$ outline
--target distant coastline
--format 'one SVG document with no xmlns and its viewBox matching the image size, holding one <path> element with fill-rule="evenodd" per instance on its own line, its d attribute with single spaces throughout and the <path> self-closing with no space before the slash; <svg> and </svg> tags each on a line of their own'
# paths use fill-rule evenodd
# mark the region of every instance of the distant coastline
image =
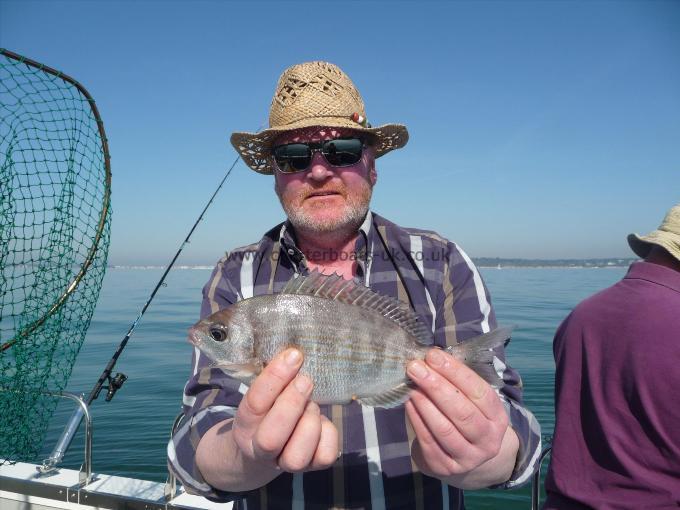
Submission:
<svg viewBox="0 0 680 510">
<path fill-rule="evenodd" d="M 638 259 L 636 258 L 604 258 L 582 259 L 532 259 L 489 257 L 472 258 L 477 267 L 482 268 L 508 269 L 517 268 L 614 268 L 627 267 Z M 123 265 L 117 265 L 111 264 L 107 266 L 110 269 L 165 269 L 165 265 L 145 265 L 141 264 Z M 214 265 L 179 265 L 174 268 L 180 270 L 210 270 L 214 269 Z"/>
<path fill-rule="evenodd" d="M 627 267 L 632 263 L 640 259 L 637 258 L 603 258 L 581 259 L 532 259 L 510 258 L 491 258 L 481 257 L 472 259 L 479 268 L 584 268 L 600 268 Z"/>
</svg>

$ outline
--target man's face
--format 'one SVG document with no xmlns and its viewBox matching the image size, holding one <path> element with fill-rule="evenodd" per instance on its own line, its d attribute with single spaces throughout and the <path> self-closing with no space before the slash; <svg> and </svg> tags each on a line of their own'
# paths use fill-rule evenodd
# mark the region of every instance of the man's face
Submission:
<svg viewBox="0 0 680 510">
<path fill-rule="evenodd" d="M 275 189 L 284 210 L 295 228 L 312 234 L 349 233 L 356 230 L 362 223 L 368 211 L 373 186 L 377 179 L 374 163 L 374 149 L 366 145 L 360 160 L 354 165 L 346 167 L 335 167 L 329 164 L 320 152 L 315 152 L 308 169 L 297 173 L 285 174 L 275 169 Z M 309 128 L 283 133 L 276 141 L 274 145 L 293 143 L 316 142 L 338 138 L 355 136 L 358 132 L 341 128 Z"/>
</svg>

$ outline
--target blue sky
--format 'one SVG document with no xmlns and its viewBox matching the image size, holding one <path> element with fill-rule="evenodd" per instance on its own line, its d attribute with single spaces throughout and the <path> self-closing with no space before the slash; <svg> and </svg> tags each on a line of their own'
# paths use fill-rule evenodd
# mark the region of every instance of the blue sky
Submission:
<svg viewBox="0 0 680 510">
<path fill-rule="evenodd" d="M 290 64 L 319 59 L 335 62 L 347 72 L 362 93 L 372 125 L 399 121 L 409 126 L 410 144 L 378 160 L 379 179 L 372 208 L 397 223 L 436 230 L 459 243 L 473 257 L 571 258 L 631 256 L 624 237 L 631 232 L 647 232 L 657 227 L 667 209 L 680 198 L 680 2 L 640 1 L 453 2 L 63 1 L 0 0 L 0 45 L 63 71 L 84 84 L 97 101 L 111 145 L 113 175 L 113 225 L 110 262 L 114 264 L 162 264 L 168 262 L 236 155 L 228 141 L 232 131 L 255 130 L 265 122 L 277 77 Z M 283 219 L 270 177 L 260 176 L 239 163 L 179 263 L 212 264 L 225 250 L 257 240 L 265 230 Z"/>
</svg>

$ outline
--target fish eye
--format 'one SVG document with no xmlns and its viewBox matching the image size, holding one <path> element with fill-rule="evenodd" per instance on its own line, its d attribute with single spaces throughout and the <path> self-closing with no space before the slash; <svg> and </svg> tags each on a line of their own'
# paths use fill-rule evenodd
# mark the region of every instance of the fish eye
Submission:
<svg viewBox="0 0 680 510">
<path fill-rule="evenodd" d="M 219 328 L 212 328 L 208 331 L 212 339 L 219 342 L 226 340 L 226 333 L 223 329 Z"/>
</svg>

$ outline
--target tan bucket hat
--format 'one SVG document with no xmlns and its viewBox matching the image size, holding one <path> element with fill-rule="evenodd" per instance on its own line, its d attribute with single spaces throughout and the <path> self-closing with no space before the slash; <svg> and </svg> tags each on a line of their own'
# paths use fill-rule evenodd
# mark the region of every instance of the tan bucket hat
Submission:
<svg viewBox="0 0 680 510">
<path fill-rule="evenodd" d="M 654 244 L 662 247 L 674 257 L 680 261 L 680 204 L 677 204 L 669 210 L 659 228 L 645 236 L 640 236 L 636 234 L 630 234 L 627 239 L 631 249 L 640 257 L 645 259 Z"/>
<path fill-rule="evenodd" d="M 396 124 L 388 124 L 373 128 L 366 121 L 366 113 L 362 98 L 352 81 L 340 68 L 333 64 L 321 61 L 315 61 L 292 66 L 285 70 L 279 79 L 270 109 L 269 128 L 258 133 L 236 132 L 231 135 L 230 141 L 248 166 L 255 171 L 264 174 L 272 174 L 274 170 L 272 165 L 271 146 L 274 140 L 283 132 L 312 126 L 349 128 L 363 132 L 370 133 L 376 142 L 376 158 L 381 156 L 392 150 L 403 147 L 408 142 L 408 131 L 404 125 Z"/>
</svg>

